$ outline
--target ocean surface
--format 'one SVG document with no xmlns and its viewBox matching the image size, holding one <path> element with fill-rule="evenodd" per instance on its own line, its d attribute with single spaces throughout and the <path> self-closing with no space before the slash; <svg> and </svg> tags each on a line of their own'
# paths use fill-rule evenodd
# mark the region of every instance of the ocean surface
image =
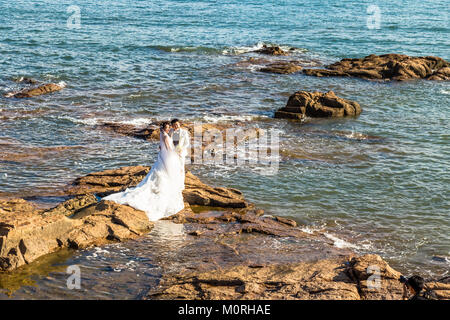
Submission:
<svg viewBox="0 0 450 320">
<path fill-rule="evenodd" d="M 446 276 L 450 268 L 450 88 L 449 82 L 418 81 L 381 83 L 349 78 L 316 78 L 299 74 L 283 75 L 262 73 L 252 66 L 241 66 L 239 62 L 259 55 L 249 52 L 269 43 L 295 49 L 290 57 L 311 66 L 326 64 L 345 58 L 361 57 L 371 54 L 398 53 L 419 56 L 438 56 L 450 61 L 449 5 L 447 1 L 295 1 L 269 0 L 251 1 L 235 0 L 213 1 L 0 1 L 0 93 L 23 88 L 13 79 L 29 77 L 46 82 L 66 82 L 67 88 L 53 94 L 22 100 L 0 97 L 0 197 L 33 197 L 40 205 L 51 206 L 61 199 L 46 197 L 75 178 L 91 172 L 131 165 L 152 165 L 157 155 L 157 144 L 98 130 L 94 125 L 107 121 L 144 126 L 152 121 L 175 118 L 206 123 L 244 121 L 251 126 L 279 132 L 281 156 L 277 175 L 262 175 L 257 165 L 244 166 L 197 164 L 188 167 L 206 182 L 240 189 L 248 199 L 268 213 L 293 218 L 308 230 L 323 230 L 338 247 L 347 247 L 357 252 L 379 254 L 401 272 L 435 278 Z M 307 119 L 303 122 L 273 119 L 274 111 L 285 105 L 290 94 L 298 90 L 319 91 L 332 90 L 339 96 L 359 102 L 364 112 L 357 118 L 332 120 Z M 101 262 L 115 264 L 124 248 L 120 245 L 86 252 L 86 257 L 99 256 L 103 249 L 113 251 Z M 145 256 L 145 246 L 140 245 L 137 252 L 127 251 L 127 259 Z M 379 11 L 379 26 L 374 28 L 372 10 Z M 34 296 L 25 290 L 20 297 Z M 78 8 L 81 23 L 76 25 Z M 89 267 L 95 270 L 95 258 Z"/>
</svg>

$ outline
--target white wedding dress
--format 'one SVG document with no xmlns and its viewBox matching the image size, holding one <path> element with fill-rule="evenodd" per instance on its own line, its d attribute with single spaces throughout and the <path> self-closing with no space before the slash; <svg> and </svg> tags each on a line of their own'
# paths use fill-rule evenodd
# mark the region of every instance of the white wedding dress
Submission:
<svg viewBox="0 0 450 320">
<path fill-rule="evenodd" d="M 179 156 L 175 151 L 172 138 L 163 131 L 160 135 L 160 150 L 157 160 L 145 178 L 134 188 L 128 188 L 124 191 L 106 196 L 101 200 L 111 200 L 118 203 L 130 206 L 139 210 L 145 211 L 150 221 L 155 221 L 174 214 L 185 208 L 182 193 L 184 186 L 184 170 Z M 164 142 L 164 138 L 168 138 L 169 144 L 169 150 Z"/>
</svg>

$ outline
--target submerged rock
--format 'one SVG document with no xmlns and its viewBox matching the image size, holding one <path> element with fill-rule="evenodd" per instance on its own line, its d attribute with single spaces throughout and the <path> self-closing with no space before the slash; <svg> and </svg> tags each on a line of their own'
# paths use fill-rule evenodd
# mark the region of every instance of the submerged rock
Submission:
<svg viewBox="0 0 450 320">
<path fill-rule="evenodd" d="M 286 106 L 275 112 L 275 118 L 301 119 L 306 116 L 311 117 L 333 117 L 356 116 L 362 112 L 360 105 L 356 102 L 338 97 L 331 91 L 326 93 L 316 92 L 299 91 L 290 96 Z"/>
<path fill-rule="evenodd" d="M 159 140 L 159 135 L 160 131 L 157 125 L 150 125 L 143 128 L 140 128 L 130 124 L 113 123 L 109 122 L 105 122 L 97 126 L 97 128 L 108 130 L 120 134 L 140 139 L 147 140 L 151 140 L 155 141 Z"/>
<path fill-rule="evenodd" d="M 441 58 L 432 56 L 422 57 L 414 57 L 398 54 L 386 54 L 384 55 L 370 55 L 366 57 L 358 59 L 345 59 L 327 66 L 326 69 L 306 69 L 302 71 L 307 75 L 321 77 L 327 76 L 356 77 L 372 80 L 395 80 L 399 81 L 419 79 L 438 80 L 450 80 L 450 63 Z"/>
</svg>

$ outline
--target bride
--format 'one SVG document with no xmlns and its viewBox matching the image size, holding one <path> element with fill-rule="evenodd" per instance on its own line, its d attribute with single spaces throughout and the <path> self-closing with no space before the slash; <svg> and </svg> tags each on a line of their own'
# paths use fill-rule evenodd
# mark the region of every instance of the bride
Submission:
<svg viewBox="0 0 450 320">
<path fill-rule="evenodd" d="M 106 196 L 101 200 L 111 200 L 121 204 L 128 205 L 139 210 L 145 211 L 150 221 L 155 221 L 174 214 L 185 208 L 182 193 L 184 186 L 184 170 L 180 156 L 176 153 L 172 138 L 169 135 L 170 126 L 169 122 L 165 122 L 161 125 L 160 136 L 160 150 L 157 160 L 145 178 L 134 188 L 128 188 L 124 191 Z"/>
</svg>

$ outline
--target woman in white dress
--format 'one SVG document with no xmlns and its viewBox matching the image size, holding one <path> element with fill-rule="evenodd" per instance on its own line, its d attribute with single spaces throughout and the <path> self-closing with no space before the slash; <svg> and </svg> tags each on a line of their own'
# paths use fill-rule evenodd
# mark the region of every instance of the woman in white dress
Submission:
<svg viewBox="0 0 450 320">
<path fill-rule="evenodd" d="M 106 196 L 101 200 L 111 200 L 121 204 L 128 205 L 139 210 L 145 211 L 150 221 L 155 221 L 174 214 L 185 208 L 182 193 L 184 186 L 184 172 L 181 160 L 175 149 L 172 139 L 169 135 L 170 125 L 168 122 L 164 122 L 161 127 L 160 134 L 160 150 L 157 160 L 145 178 L 134 188 L 128 188 L 124 191 Z"/>
</svg>

